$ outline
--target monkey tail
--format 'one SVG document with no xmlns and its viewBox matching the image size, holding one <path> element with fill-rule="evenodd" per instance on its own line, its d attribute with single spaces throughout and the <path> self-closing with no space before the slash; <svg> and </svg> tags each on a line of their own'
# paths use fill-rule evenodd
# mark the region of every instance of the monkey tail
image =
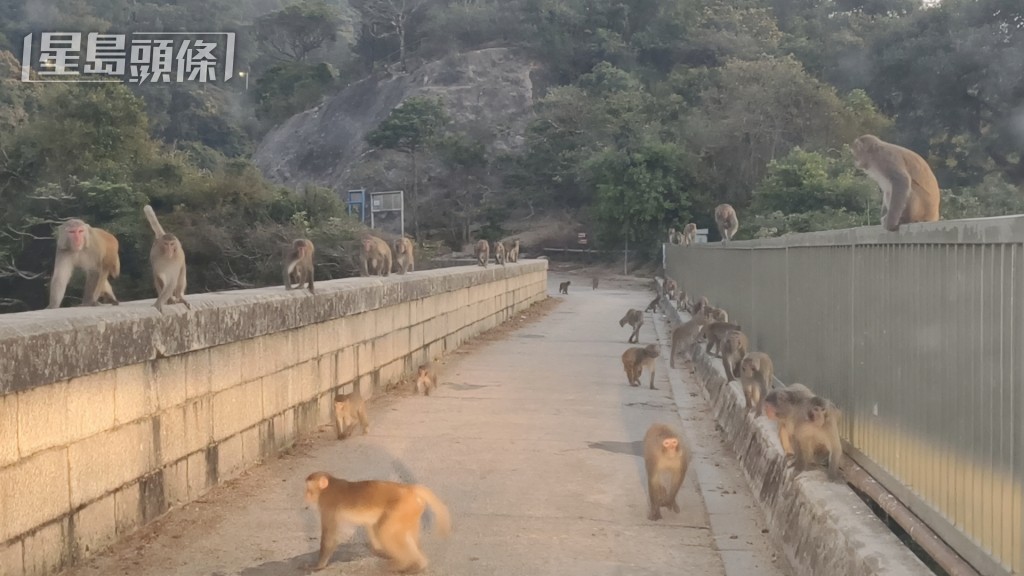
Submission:
<svg viewBox="0 0 1024 576">
<path fill-rule="evenodd" d="M 452 526 L 450 513 L 446 505 L 428 488 L 422 485 L 414 485 L 413 489 L 416 495 L 428 504 L 433 511 L 435 518 L 435 529 L 437 533 L 443 536 L 447 536 L 451 532 Z"/>
<path fill-rule="evenodd" d="M 165 233 L 150 205 L 146 205 L 143 210 L 148 221 L 154 233 L 158 238 L 164 236 Z"/>
</svg>

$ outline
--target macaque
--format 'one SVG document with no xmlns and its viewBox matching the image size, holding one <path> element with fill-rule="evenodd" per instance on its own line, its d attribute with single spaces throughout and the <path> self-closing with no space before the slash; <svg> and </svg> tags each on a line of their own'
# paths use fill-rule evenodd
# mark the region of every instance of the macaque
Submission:
<svg viewBox="0 0 1024 576">
<path fill-rule="evenodd" d="M 393 258 L 391 247 L 385 240 L 369 234 L 365 234 L 361 239 L 360 254 L 361 276 L 368 276 L 374 275 L 386 277 L 389 276 L 392 268 Z"/>
<path fill-rule="evenodd" d="M 144 212 L 155 236 L 150 253 L 150 260 L 155 288 L 158 295 L 154 305 L 161 314 L 163 305 L 179 303 L 183 304 L 187 309 L 191 309 L 190 305 L 184 298 L 186 286 L 186 265 L 185 256 L 180 241 L 175 235 L 165 232 L 150 205 L 145 205 Z"/>
<path fill-rule="evenodd" d="M 661 296 L 659 295 L 654 297 L 650 303 L 647 306 L 644 311 L 647 312 L 656 312 L 659 308 Z"/>
<path fill-rule="evenodd" d="M 393 244 L 395 261 L 397 269 L 397 273 L 402 275 L 415 270 L 414 255 L 414 247 L 412 241 L 408 238 L 402 237 L 394 240 Z"/>
<path fill-rule="evenodd" d="M 692 303 L 689 298 L 685 290 L 680 288 L 677 294 L 677 308 L 687 312 L 692 308 Z"/>
<path fill-rule="evenodd" d="M 568 288 L 571 283 L 571 281 L 566 281 L 559 284 L 559 293 L 562 294 L 568 294 Z"/>
<path fill-rule="evenodd" d="M 306 239 L 296 239 L 285 252 L 283 271 L 284 283 L 287 291 L 293 289 L 292 282 L 296 282 L 296 287 L 301 287 L 305 282 L 310 293 L 314 293 L 314 272 L 313 257 L 315 248 L 312 242 Z"/>
<path fill-rule="evenodd" d="M 479 265 L 486 268 L 489 257 L 490 249 L 488 241 L 481 238 L 475 245 L 475 256 Z"/>
<path fill-rule="evenodd" d="M 622 361 L 629 385 L 636 387 L 641 386 L 640 379 L 643 369 L 648 368 L 650 375 L 650 379 L 649 386 L 651 390 L 657 389 L 653 384 L 655 377 L 655 365 L 659 352 L 657 344 L 650 344 L 643 347 L 633 347 L 626 350 L 622 355 Z"/>
<path fill-rule="evenodd" d="M 708 317 L 717 322 L 728 322 L 728 314 L 724 309 L 708 305 L 706 313 Z"/>
<path fill-rule="evenodd" d="M 644 322 L 643 312 L 635 309 L 629 309 L 624 316 L 619 322 L 620 326 L 621 327 L 628 323 L 633 329 L 627 343 L 638 343 L 639 337 L 638 337 L 640 329 Z"/>
<path fill-rule="evenodd" d="M 357 423 L 361 426 L 362 434 L 366 435 L 369 431 L 369 424 L 364 401 L 359 391 L 356 390 L 349 394 L 339 394 L 334 397 L 335 420 L 338 440 L 344 439 L 351 435 L 355 428 Z"/>
<path fill-rule="evenodd" d="M 703 325 L 710 321 L 706 316 L 703 310 L 694 314 L 690 320 L 681 324 L 673 330 L 671 340 L 672 340 L 670 362 L 671 368 L 675 368 L 675 360 L 680 350 L 691 344 L 698 335 Z"/>
<path fill-rule="evenodd" d="M 684 228 L 682 235 L 682 243 L 685 247 L 695 243 L 696 239 L 696 235 L 697 229 L 696 224 L 692 223 L 688 223 Z"/>
<path fill-rule="evenodd" d="M 746 355 L 749 345 L 747 336 L 741 330 L 731 330 L 726 334 L 725 338 L 721 341 L 720 348 L 721 357 L 728 382 L 738 378 L 741 359 Z"/>
<path fill-rule="evenodd" d="M 599 282 L 599 278 L 597 277 L 593 277 L 592 282 L 592 290 L 596 290 L 598 287 Z"/>
<path fill-rule="evenodd" d="M 670 227 L 668 230 L 668 239 L 669 243 L 675 245 L 680 243 L 679 241 L 681 237 L 674 227 Z"/>
<path fill-rule="evenodd" d="M 839 464 L 843 452 L 838 430 L 839 410 L 833 403 L 823 398 L 816 396 L 807 401 L 807 417 L 795 425 L 792 436 L 795 453 L 795 469 L 797 474 L 808 469 L 817 461 L 819 454 L 824 453 L 828 456 L 827 474 L 830 480 L 835 481 L 839 479 Z"/>
<path fill-rule="evenodd" d="M 881 224 L 887 231 L 897 231 L 901 224 L 938 221 L 940 217 L 940 193 L 937 180 L 927 162 L 916 152 L 897 145 L 885 142 L 873 135 L 862 135 L 851 144 L 856 166 L 877 183 L 883 195 L 883 213 Z"/>
<path fill-rule="evenodd" d="M 432 389 L 436 389 L 438 383 L 437 376 L 438 372 L 436 364 L 432 362 L 428 362 L 419 366 L 415 383 L 418 393 L 429 396 Z"/>
<path fill-rule="evenodd" d="M 494 255 L 496 263 L 505 266 L 506 262 L 506 247 L 500 241 L 496 241 L 494 247 Z"/>
<path fill-rule="evenodd" d="M 648 486 L 648 493 L 650 508 L 648 519 L 654 521 L 661 519 L 660 509 L 665 506 L 678 514 L 679 510 L 676 500 L 677 494 L 683 483 L 688 468 L 690 453 L 676 432 L 665 424 L 653 424 L 647 431 L 644 438 L 644 457 Z"/>
<path fill-rule="evenodd" d="M 50 284 L 50 294 L 47 309 L 59 308 L 63 300 L 67 286 L 76 267 L 86 272 L 86 278 L 82 302 L 82 306 L 96 306 L 104 297 L 115 305 L 119 304 L 109 282 L 109 278 L 116 278 L 120 275 L 119 243 L 115 236 L 104 230 L 90 225 L 79 219 L 68 219 L 56 229 L 56 250 L 54 268 Z"/>
<path fill-rule="evenodd" d="M 773 362 L 767 354 L 762 352 L 748 352 L 740 362 L 739 376 L 745 398 L 747 411 L 755 409 L 755 418 L 763 415 L 764 399 L 771 387 L 773 372 Z"/>
<path fill-rule="evenodd" d="M 705 338 L 707 343 L 705 351 L 708 354 L 714 354 L 713 350 L 717 352 L 715 355 L 721 356 L 722 343 L 730 331 L 737 330 L 742 330 L 741 326 L 737 324 L 719 321 L 712 321 L 702 326 L 698 337 Z M 711 319 L 710 313 L 708 318 Z"/>
<path fill-rule="evenodd" d="M 518 257 L 520 249 L 520 240 L 514 240 L 512 248 L 509 247 L 507 257 L 509 262 L 514 263 L 518 261 Z"/>
<path fill-rule="evenodd" d="M 672 279 L 666 277 L 663 285 L 664 287 L 664 292 L 670 301 L 675 299 L 675 293 L 678 288 L 678 284 Z"/>
<path fill-rule="evenodd" d="M 321 539 L 317 564 L 305 567 L 316 572 L 327 566 L 334 551 L 340 543 L 339 533 L 342 524 L 362 526 L 366 529 L 372 549 L 379 555 L 389 558 L 391 570 L 401 572 L 416 572 L 427 568 L 428 561 L 419 548 L 420 525 L 422 513 L 427 505 L 434 511 L 435 531 L 445 537 L 451 532 L 451 517 L 447 507 L 427 486 L 375 480 L 351 482 L 333 476 L 325 472 L 314 472 L 306 478 L 305 502 L 318 507 L 321 521 Z"/>
<path fill-rule="evenodd" d="M 704 295 L 701 299 L 696 302 L 690 311 L 691 315 L 696 315 L 703 312 L 706 316 L 707 312 L 707 309 L 711 307 L 708 298 Z"/>
<path fill-rule="evenodd" d="M 739 225 L 737 215 L 734 208 L 728 204 L 719 204 L 714 211 L 714 216 L 716 223 L 722 242 L 726 242 L 730 241 L 738 229 Z"/>
<path fill-rule="evenodd" d="M 769 392 L 765 397 L 763 403 L 765 416 L 769 419 L 778 421 L 779 437 L 783 450 L 787 457 L 794 457 L 794 451 L 791 444 L 791 437 L 797 423 L 807 417 L 807 402 L 816 395 L 803 384 L 794 383 L 781 389 Z"/>
</svg>

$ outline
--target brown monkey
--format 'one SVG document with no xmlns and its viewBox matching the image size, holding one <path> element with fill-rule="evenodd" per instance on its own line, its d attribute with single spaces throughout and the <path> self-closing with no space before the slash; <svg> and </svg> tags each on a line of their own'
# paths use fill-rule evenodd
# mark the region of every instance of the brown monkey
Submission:
<svg viewBox="0 0 1024 576">
<path fill-rule="evenodd" d="M 150 205 L 145 205 L 144 212 L 155 236 L 150 253 L 150 259 L 153 275 L 154 285 L 158 295 L 154 305 L 161 314 L 163 305 L 179 303 L 184 304 L 187 309 L 191 309 L 190 305 L 184 298 L 186 286 L 186 260 L 180 241 L 175 235 L 165 232 Z"/>
<path fill-rule="evenodd" d="M 506 262 L 506 248 L 504 244 L 499 241 L 496 241 L 494 247 L 494 255 L 496 263 L 505 266 Z"/>
<path fill-rule="evenodd" d="M 438 373 L 436 364 L 432 362 L 428 362 L 419 366 L 415 383 L 418 392 L 428 397 L 432 389 L 436 389 L 438 381 L 437 376 Z"/>
<path fill-rule="evenodd" d="M 678 309 L 685 311 L 689 311 L 692 305 L 692 303 L 689 298 L 685 290 L 680 288 L 677 294 L 677 299 L 676 303 Z"/>
<path fill-rule="evenodd" d="M 729 204 L 724 203 L 717 206 L 714 212 L 714 216 L 719 233 L 723 242 L 729 242 L 735 234 L 739 226 L 737 215 L 735 209 Z"/>
<path fill-rule="evenodd" d="M 746 402 L 746 408 L 748 412 L 755 408 L 755 417 L 761 416 L 763 412 L 763 402 L 771 386 L 773 374 L 773 362 L 767 354 L 762 352 L 748 352 L 740 362 L 739 376 Z"/>
<path fill-rule="evenodd" d="M 346 438 L 353 432 L 358 421 L 364 436 L 369 432 L 369 424 L 364 401 L 359 391 L 356 390 L 349 394 L 339 394 L 334 397 L 335 420 L 338 440 Z"/>
<path fill-rule="evenodd" d="M 447 537 L 451 530 L 451 517 L 447 507 L 427 486 L 375 480 L 351 482 L 333 476 L 325 472 L 314 472 L 306 478 L 305 502 L 318 507 L 321 521 L 321 539 L 317 564 L 305 567 L 315 572 L 325 568 L 340 541 L 339 528 L 342 523 L 363 526 L 366 530 L 374 553 L 390 558 L 392 571 L 417 572 L 426 568 L 428 561 L 419 548 L 420 525 L 422 513 L 428 504 L 434 512 L 436 533 Z"/>
<path fill-rule="evenodd" d="M 708 305 L 706 313 L 708 317 L 717 322 L 728 322 L 728 314 L 724 309 Z"/>
<path fill-rule="evenodd" d="M 292 282 L 295 281 L 297 287 L 301 287 L 303 283 L 307 283 L 307 287 L 310 293 L 314 293 L 314 270 L 313 259 L 315 248 L 312 242 L 306 239 L 296 239 L 285 251 L 283 270 L 284 283 L 287 290 L 293 290 Z"/>
<path fill-rule="evenodd" d="M 599 278 L 597 277 L 593 277 L 592 282 L 592 290 L 596 290 L 598 287 L 599 282 Z"/>
<path fill-rule="evenodd" d="M 648 485 L 648 494 L 650 505 L 648 519 L 654 521 L 661 519 L 660 509 L 665 506 L 678 514 L 679 508 L 675 498 L 683 483 L 687 470 L 690 456 L 687 448 L 682 442 L 678 434 L 665 424 L 653 424 L 647 431 L 644 438 L 644 456 Z"/>
<path fill-rule="evenodd" d="M 659 308 L 661 296 L 659 295 L 654 297 L 654 298 L 647 306 L 644 311 L 647 312 L 656 312 Z"/>
<path fill-rule="evenodd" d="M 901 224 L 920 222 L 932 222 L 940 220 L 940 193 L 937 180 L 927 162 L 916 152 L 897 145 L 885 142 L 875 136 L 869 134 L 858 137 L 851 146 L 856 166 L 877 183 L 883 194 L 883 209 L 882 224 L 888 231 L 897 231 Z"/>
<path fill-rule="evenodd" d="M 68 219 L 56 229 L 56 250 L 53 274 L 51 279 L 49 301 L 47 309 L 59 308 L 62 302 L 74 269 L 79 268 L 85 271 L 86 279 L 82 302 L 83 306 L 96 306 L 104 296 L 114 305 L 119 304 L 107 278 L 117 278 L 120 272 L 119 245 L 117 238 L 105 230 L 90 225 L 79 219 Z"/>
<path fill-rule="evenodd" d="M 707 312 L 707 309 L 711 307 L 708 298 L 705 296 L 703 296 L 694 304 L 690 312 L 692 316 L 703 312 L 706 316 Z"/>
<path fill-rule="evenodd" d="M 655 376 L 655 361 L 659 354 L 659 352 L 657 344 L 650 344 L 643 347 L 633 347 L 626 350 L 622 355 L 622 363 L 630 386 L 639 387 L 643 368 L 648 368 L 650 373 L 650 379 L 649 386 L 652 390 L 657 389 L 653 384 Z"/>
<path fill-rule="evenodd" d="M 830 480 L 835 481 L 839 479 L 839 464 L 843 452 L 838 430 L 839 410 L 831 401 L 815 396 L 807 401 L 806 418 L 797 422 L 793 430 L 792 439 L 795 452 L 795 468 L 797 474 L 810 468 L 811 464 L 816 463 L 819 454 L 825 452 L 828 458 L 827 473 Z"/>
<path fill-rule="evenodd" d="M 695 243 L 697 229 L 696 224 L 692 223 L 688 223 L 684 228 L 682 235 L 682 243 L 685 247 Z"/>
<path fill-rule="evenodd" d="M 507 257 L 509 262 L 514 263 L 518 261 L 518 257 L 520 249 L 520 240 L 514 240 L 512 247 L 508 249 Z"/>
<path fill-rule="evenodd" d="M 668 230 L 668 239 L 669 243 L 674 245 L 679 244 L 678 239 L 678 233 L 674 227 L 670 227 Z"/>
<path fill-rule="evenodd" d="M 620 326 L 621 327 L 628 323 L 633 329 L 627 343 L 638 343 L 638 336 L 640 329 L 644 322 L 643 312 L 635 309 L 629 309 L 624 316 L 619 322 Z"/>
<path fill-rule="evenodd" d="M 793 456 L 794 452 L 791 443 L 791 437 L 797 423 L 807 416 L 807 402 L 816 395 L 809 388 L 802 384 L 795 383 L 780 389 L 769 392 L 765 397 L 763 403 L 765 416 L 769 419 L 777 421 L 779 438 L 784 452 L 788 457 Z"/>
<path fill-rule="evenodd" d="M 395 263 L 397 268 L 396 272 L 403 275 L 407 273 L 415 270 L 414 255 L 414 249 L 412 241 L 408 238 L 403 237 L 395 239 L 393 243 Z"/>
<path fill-rule="evenodd" d="M 664 292 L 670 301 L 675 299 L 676 290 L 678 289 L 678 285 L 673 279 L 665 277 L 664 286 Z"/>
<path fill-rule="evenodd" d="M 486 268 L 490 250 L 489 244 L 486 240 L 482 239 L 475 244 L 475 256 L 479 265 Z"/>
<path fill-rule="evenodd" d="M 701 327 L 698 337 L 706 340 L 707 344 L 705 350 L 706 354 L 713 354 L 713 349 L 721 356 L 722 343 L 726 338 L 729 332 L 736 330 L 743 330 L 740 325 L 732 323 L 717 321 L 711 321 Z M 709 314 L 709 321 L 712 316 Z"/>
<path fill-rule="evenodd" d="M 689 321 L 681 324 L 673 330 L 671 339 L 672 343 L 671 348 L 670 367 L 675 369 L 675 360 L 678 355 L 678 352 L 693 342 L 698 335 L 703 325 L 710 321 L 706 316 L 703 311 L 697 311 Z"/>
<path fill-rule="evenodd" d="M 731 381 L 737 378 L 739 374 L 740 362 L 747 352 L 749 345 L 747 336 L 741 330 L 731 330 L 726 335 L 720 346 L 721 357 L 726 374 L 727 381 Z"/>
<path fill-rule="evenodd" d="M 559 293 L 562 294 L 568 294 L 568 288 L 571 283 L 571 281 L 566 281 L 559 284 Z"/>
<path fill-rule="evenodd" d="M 365 234 L 361 239 L 360 254 L 361 276 L 368 276 L 372 275 L 381 276 L 389 276 L 392 268 L 392 263 L 393 257 L 391 247 L 385 240 L 369 234 Z"/>
</svg>

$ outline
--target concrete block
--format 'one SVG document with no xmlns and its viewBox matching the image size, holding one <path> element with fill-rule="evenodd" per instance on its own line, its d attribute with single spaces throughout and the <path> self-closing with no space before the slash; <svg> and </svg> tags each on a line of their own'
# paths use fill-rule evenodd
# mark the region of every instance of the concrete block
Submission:
<svg viewBox="0 0 1024 576">
<path fill-rule="evenodd" d="M 119 538 L 129 535 L 141 526 L 142 518 L 140 500 L 140 487 L 138 483 L 133 483 L 114 492 L 116 533 Z"/>
<path fill-rule="evenodd" d="M 67 513 L 70 507 L 68 492 L 69 478 L 66 449 L 58 448 L 35 453 L 6 468 L 0 468 L 0 543 L 23 534 L 45 523 L 56 519 Z"/>
<path fill-rule="evenodd" d="M 68 564 L 69 559 L 68 532 L 67 520 L 63 520 L 42 527 L 23 539 L 24 576 L 49 576 L 59 571 Z"/>
<path fill-rule="evenodd" d="M 218 445 L 218 480 L 222 482 L 233 479 L 239 476 L 244 469 L 244 448 L 241 433 L 221 441 Z"/>
<path fill-rule="evenodd" d="M 242 382 L 245 383 L 260 379 L 268 373 L 264 369 L 264 361 L 261 359 L 264 354 L 264 339 L 260 338 L 254 338 L 242 342 L 242 352 L 241 356 L 243 360 L 241 367 L 241 374 Z"/>
<path fill-rule="evenodd" d="M 375 359 L 373 349 L 373 344 L 370 342 L 363 342 L 356 345 L 357 369 L 357 374 L 361 377 L 373 371 L 375 367 Z"/>
<path fill-rule="evenodd" d="M 245 346 L 239 341 L 226 344 L 209 349 L 211 377 L 211 392 L 215 393 L 232 387 L 242 382 L 242 369 Z"/>
<path fill-rule="evenodd" d="M 266 335 L 261 339 L 263 352 L 260 359 L 264 365 L 259 373 L 263 376 L 283 370 L 297 363 L 297 352 L 296 347 L 292 341 L 293 331 L 279 333 Z"/>
<path fill-rule="evenodd" d="M 35 388 L 18 394 L 18 430 L 19 452 L 22 458 L 39 451 L 66 444 L 68 431 L 67 414 L 67 381 Z"/>
<path fill-rule="evenodd" d="M 23 576 L 24 572 L 23 555 L 23 544 L 21 540 L 9 542 L 0 545 L 0 576 Z"/>
<path fill-rule="evenodd" d="M 112 370 L 71 379 L 67 385 L 67 438 L 70 443 L 113 427 L 115 419 L 115 374 Z"/>
<path fill-rule="evenodd" d="M 187 403 L 181 408 L 184 420 L 184 453 L 189 454 L 206 449 L 214 441 L 213 410 L 213 398 L 208 396 Z"/>
<path fill-rule="evenodd" d="M 263 377 L 260 381 L 260 392 L 262 396 L 262 409 L 261 416 L 264 418 L 272 416 L 290 408 L 289 391 L 294 370 L 288 369 Z M 245 426 L 224 428 L 225 436 L 238 432 Z M 238 422 L 249 422 L 246 418 Z M 217 435 L 218 440 L 224 436 Z"/>
<path fill-rule="evenodd" d="M 190 454 L 186 460 L 187 468 L 187 483 L 188 497 L 189 501 L 193 501 L 207 492 L 211 486 L 209 482 L 210 477 L 207 459 L 207 453 L 204 451 Z"/>
<path fill-rule="evenodd" d="M 154 380 L 159 409 L 165 409 L 180 405 L 186 400 L 187 394 L 186 377 L 187 373 L 186 358 L 185 354 L 171 357 L 154 360 L 151 368 Z"/>
<path fill-rule="evenodd" d="M 116 512 L 114 495 L 110 494 L 84 507 L 74 514 L 72 521 L 74 526 L 72 548 L 72 553 L 75 558 L 83 558 L 93 555 L 111 545 L 116 541 Z"/>
<path fill-rule="evenodd" d="M 241 432 L 240 436 L 242 440 L 242 464 L 245 469 L 251 468 L 261 461 L 263 454 L 263 441 L 261 438 L 261 426 L 247 429 Z"/>
<path fill-rule="evenodd" d="M 115 388 L 114 407 L 115 424 L 123 424 L 154 415 L 157 410 L 159 404 L 156 392 L 156 384 L 151 369 L 152 364 L 147 362 L 120 367 L 114 371 Z"/>
<path fill-rule="evenodd" d="M 338 350 L 344 346 L 344 317 L 339 319 L 329 320 L 315 326 L 316 332 L 317 354 L 321 356 Z"/>
<path fill-rule="evenodd" d="M 245 383 L 228 390 L 223 391 L 213 396 L 213 424 L 214 440 L 218 442 L 241 431 L 246 428 L 254 426 L 263 418 L 264 412 L 262 402 L 262 379 Z"/>
<path fill-rule="evenodd" d="M 191 399 L 211 393 L 212 387 L 212 379 L 211 352 L 208 350 L 199 350 L 186 354 L 186 398 Z"/>
<path fill-rule="evenodd" d="M 164 501 L 167 508 L 177 507 L 189 501 L 188 461 L 184 458 L 165 467 L 162 472 L 162 487 L 164 491 L 163 496 Z"/>
<path fill-rule="evenodd" d="M 165 466 L 187 455 L 190 451 L 187 444 L 187 424 L 185 416 L 185 404 L 161 412 L 156 416 L 159 427 L 159 454 L 158 466 Z"/>
<path fill-rule="evenodd" d="M 309 361 L 319 357 L 318 348 L 318 332 L 315 326 L 306 326 L 301 328 L 296 331 L 296 336 L 293 340 L 298 347 L 298 362 L 301 363 Z"/>
<path fill-rule="evenodd" d="M 337 367 L 336 384 L 343 384 L 354 380 L 358 377 L 356 347 L 349 346 L 338 351 L 337 356 Z"/>
<path fill-rule="evenodd" d="M 67 452 L 70 479 L 71 505 L 76 507 L 117 489 L 154 470 L 156 466 L 154 427 L 152 421 L 137 421 L 69 445 Z"/>
<path fill-rule="evenodd" d="M 316 380 L 313 384 L 312 390 L 314 394 L 318 394 L 326 392 L 337 385 L 336 376 L 337 352 L 332 352 L 313 361 L 316 363 Z"/>
<path fill-rule="evenodd" d="M 330 385 L 321 383 L 322 378 L 321 362 L 315 359 L 310 359 L 292 369 L 292 381 L 293 385 L 290 391 L 294 396 L 288 397 L 295 403 L 315 398 L 323 391 L 330 389 Z M 329 364 L 333 359 L 333 355 L 329 358 L 324 359 L 323 364 Z M 326 382 L 330 382 L 333 378 L 328 376 Z"/>
<path fill-rule="evenodd" d="M 11 394 L 4 396 L 0 396 L 0 468 L 15 462 L 19 457 L 18 420 L 18 394 Z"/>
</svg>

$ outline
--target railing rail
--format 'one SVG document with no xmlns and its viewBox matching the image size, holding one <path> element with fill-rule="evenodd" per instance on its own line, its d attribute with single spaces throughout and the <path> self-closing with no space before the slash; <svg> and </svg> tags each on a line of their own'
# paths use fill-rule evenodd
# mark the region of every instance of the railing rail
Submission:
<svg viewBox="0 0 1024 576">
<path fill-rule="evenodd" d="M 1002 575 L 1024 573 L 1024 369 L 1020 363 L 1024 334 L 1024 215 L 906 225 L 893 234 L 874 227 L 793 235 L 769 239 L 685 246 L 665 245 L 665 270 L 693 297 L 705 296 L 729 311 L 730 320 L 740 323 L 754 348 L 771 354 L 781 381 L 805 383 L 843 409 L 842 433 L 849 446 L 848 453 L 983 574 Z"/>
</svg>

